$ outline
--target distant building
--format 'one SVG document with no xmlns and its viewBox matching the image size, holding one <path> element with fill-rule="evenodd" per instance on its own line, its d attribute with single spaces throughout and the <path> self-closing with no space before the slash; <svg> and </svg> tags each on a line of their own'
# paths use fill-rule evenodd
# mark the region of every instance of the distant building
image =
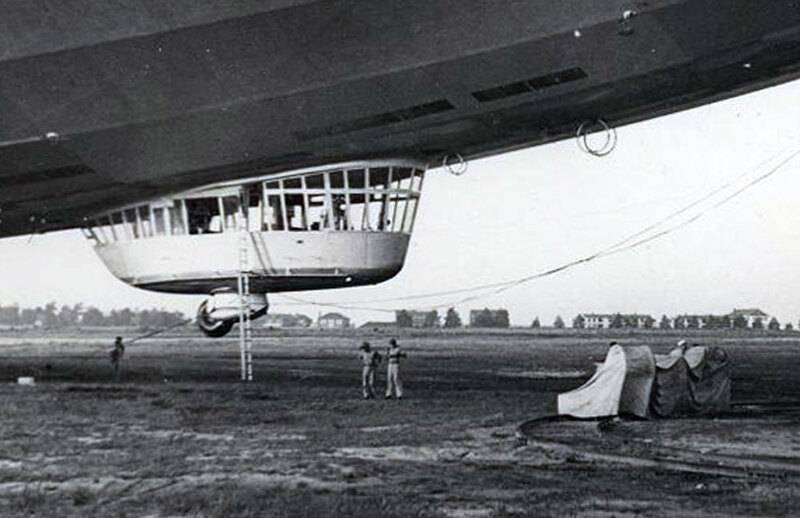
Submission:
<svg viewBox="0 0 800 518">
<path fill-rule="evenodd" d="M 649 315 L 637 314 L 608 314 L 582 313 L 576 316 L 573 322 L 573 326 L 590 329 L 629 328 L 647 329 L 657 327 L 676 329 L 714 329 L 737 328 L 767 328 L 773 317 L 761 310 L 757 309 L 736 309 L 727 315 L 695 314 L 684 314 L 671 317 L 662 317 L 662 321 L 657 321 Z"/>
<path fill-rule="evenodd" d="M 347 317 L 338 313 L 328 313 L 318 318 L 318 327 L 326 329 L 344 329 L 350 327 L 350 319 Z"/>
<path fill-rule="evenodd" d="M 264 327 L 283 328 L 309 328 L 313 322 L 312 319 L 305 315 L 299 314 L 267 314 L 264 318 Z"/>
<path fill-rule="evenodd" d="M 671 319 L 671 327 L 677 329 L 703 329 L 709 327 L 714 317 L 709 315 L 690 315 L 680 315 Z"/>
<path fill-rule="evenodd" d="M 760 309 L 734 309 L 732 312 L 725 315 L 680 315 L 671 319 L 671 327 L 678 329 L 709 329 L 732 328 L 767 328 L 772 317 Z"/>
<path fill-rule="evenodd" d="M 733 326 L 737 320 L 741 321 L 743 319 L 747 324 L 745 326 L 749 328 L 758 327 L 766 328 L 769 322 L 772 317 L 760 309 L 754 308 L 752 309 L 734 309 L 728 316 Z"/>
<path fill-rule="evenodd" d="M 590 329 L 629 328 L 639 328 L 644 329 L 653 327 L 655 323 L 655 319 L 650 315 L 640 314 L 607 314 L 581 313 L 576 317 L 575 321 L 582 321 L 585 328 Z"/>
<path fill-rule="evenodd" d="M 395 326 L 400 327 L 427 328 L 440 327 L 440 319 L 437 311 L 398 310 L 396 314 Z"/>
<path fill-rule="evenodd" d="M 415 311 L 409 311 L 412 323 L 412 327 L 416 328 L 420 328 L 425 327 L 428 321 L 430 313 L 429 312 Z"/>
<path fill-rule="evenodd" d="M 614 315 L 605 314 L 583 313 L 578 316 L 582 318 L 583 326 L 588 329 L 600 329 L 609 328 Z"/>
</svg>

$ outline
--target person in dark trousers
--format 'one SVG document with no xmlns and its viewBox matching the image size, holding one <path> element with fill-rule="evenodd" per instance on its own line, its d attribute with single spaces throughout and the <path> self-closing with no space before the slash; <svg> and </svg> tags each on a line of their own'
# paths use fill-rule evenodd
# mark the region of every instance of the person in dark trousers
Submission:
<svg viewBox="0 0 800 518">
<path fill-rule="evenodd" d="M 387 352 L 387 358 L 388 362 L 387 371 L 387 387 L 385 397 L 387 399 L 391 398 L 393 393 L 397 399 L 402 399 L 403 391 L 399 370 L 401 358 L 405 358 L 406 354 L 400 350 L 396 340 L 393 337 L 390 341 L 390 346 Z"/>
<path fill-rule="evenodd" d="M 375 397 L 375 391 L 374 387 L 375 373 L 382 360 L 381 355 L 376 351 L 371 349 L 369 342 L 364 341 L 360 347 L 361 351 L 359 356 L 362 366 L 362 391 L 364 399 L 371 399 Z"/>
<path fill-rule="evenodd" d="M 120 381 L 121 369 L 121 364 L 125 351 L 125 347 L 121 336 L 117 336 L 115 339 L 113 348 L 110 352 L 110 359 L 113 371 L 113 381 Z"/>
</svg>

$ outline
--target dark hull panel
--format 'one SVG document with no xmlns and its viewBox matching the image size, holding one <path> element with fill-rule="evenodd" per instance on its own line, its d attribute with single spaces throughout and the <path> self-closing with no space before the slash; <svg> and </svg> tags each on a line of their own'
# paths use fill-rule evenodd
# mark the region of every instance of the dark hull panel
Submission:
<svg viewBox="0 0 800 518">
<path fill-rule="evenodd" d="M 795 1 L 659 0 L 648 2 L 627 23 L 619 21 L 632 2 L 577 0 L 406 0 L 398 3 L 369 0 L 176 1 L 138 0 L 106 3 L 92 0 L 30 1 L 6 4 L 0 26 L 0 236 L 76 226 L 99 210 L 211 182 L 349 159 L 398 156 L 437 160 L 450 152 L 475 157 L 570 137 L 583 120 L 602 118 L 614 125 L 626 124 L 794 79 L 800 72 L 800 11 Z"/>
<path fill-rule="evenodd" d="M 371 285 L 380 283 L 390 279 L 397 275 L 400 271 L 400 267 L 381 271 L 359 272 L 355 271 L 350 275 L 310 275 L 302 274 L 289 276 L 273 275 L 267 277 L 253 276 L 250 279 L 252 293 L 272 293 L 332 289 Z M 235 293 L 237 286 L 237 276 L 223 276 L 204 279 L 190 278 L 151 283 L 128 283 L 138 288 L 166 293 L 185 294 L 207 294 L 226 287 Z"/>
</svg>

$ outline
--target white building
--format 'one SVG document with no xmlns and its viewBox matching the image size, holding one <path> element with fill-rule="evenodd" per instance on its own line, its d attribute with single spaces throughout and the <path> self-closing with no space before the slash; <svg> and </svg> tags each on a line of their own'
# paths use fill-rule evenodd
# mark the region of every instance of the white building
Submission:
<svg viewBox="0 0 800 518">
<path fill-rule="evenodd" d="M 761 327 L 766 328 L 768 325 L 772 317 L 761 310 L 756 308 L 750 309 L 735 309 L 728 315 L 731 321 L 731 325 L 735 327 L 734 321 L 741 317 L 748 323 L 746 327 L 751 328 L 758 325 L 760 323 Z"/>
<path fill-rule="evenodd" d="M 615 319 L 621 318 L 621 323 L 616 327 L 635 328 L 649 328 L 655 326 L 655 321 L 652 316 L 641 314 L 602 314 L 584 313 L 577 316 L 583 320 L 583 327 L 589 329 L 604 329 L 611 328 L 614 324 Z"/>
<path fill-rule="evenodd" d="M 582 314 L 578 316 L 583 317 L 584 327 L 590 329 L 598 329 L 609 328 L 613 317 L 613 315 L 601 314 Z"/>
<path fill-rule="evenodd" d="M 347 317 L 338 313 L 328 313 L 318 318 L 318 327 L 325 329 L 344 329 L 350 327 L 350 319 Z"/>
<path fill-rule="evenodd" d="M 306 328 L 310 327 L 313 321 L 305 315 L 299 314 L 269 314 L 264 317 L 263 327 L 280 328 Z"/>
</svg>

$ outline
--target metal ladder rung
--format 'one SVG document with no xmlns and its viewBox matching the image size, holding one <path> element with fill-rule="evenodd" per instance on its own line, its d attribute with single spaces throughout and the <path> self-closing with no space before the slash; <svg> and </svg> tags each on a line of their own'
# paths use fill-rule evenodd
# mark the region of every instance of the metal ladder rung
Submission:
<svg viewBox="0 0 800 518">
<path fill-rule="evenodd" d="M 246 224 L 240 226 L 239 253 L 239 266 L 237 280 L 237 288 L 239 299 L 240 346 L 241 366 L 241 381 L 249 382 L 253 380 L 252 350 L 252 329 L 249 306 L 250 294 L 249 244 L 249 233 Z"/>
</svg>

